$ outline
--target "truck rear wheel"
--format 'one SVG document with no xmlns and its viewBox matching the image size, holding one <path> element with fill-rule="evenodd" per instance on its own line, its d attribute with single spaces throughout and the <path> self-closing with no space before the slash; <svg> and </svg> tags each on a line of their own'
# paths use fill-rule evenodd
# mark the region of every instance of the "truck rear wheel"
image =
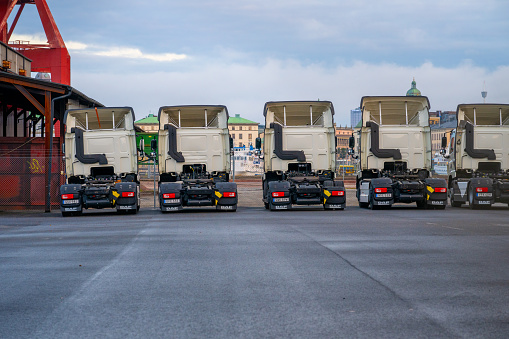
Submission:
<svg viewBox="0 0 509 339">
<path fill-rule="evenodd" d="M 450 202 L 452 207 L 457 207 L 457 208 L 462 206 L 462 202 L 458 202 L 454 200 L 454 194 L 451 194 L 450 197 Z"/>
<path fill-rule="evenodd" d="M 472 209 L 476 209 L 477 207 L 474 203 L 474 193 L 470 186 L 468 186 L 468 194 L 469 208 Z"/>
<path fill-rule="evenodd" d="M 369 207 L 369 203 L 361 202 L 358 203 L 358 204 L 360 208 L 367 208 Z"/>
</svg>

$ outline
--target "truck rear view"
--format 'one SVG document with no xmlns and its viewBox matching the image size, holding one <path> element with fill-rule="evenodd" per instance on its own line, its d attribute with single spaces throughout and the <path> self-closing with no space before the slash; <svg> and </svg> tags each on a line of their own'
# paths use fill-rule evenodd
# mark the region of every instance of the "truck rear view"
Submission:
<svg viewBox="0 0 509 339">
<path fill-rule="evenodd" d="M 448 148 L 446 155 L 450 160 L 448 167 L 450 200 L 453 207 L 458 207 L 467 202 L 470 208 L 483 207 L 490 207 L 494 203 L 509 203 L 509 104 L 463 104 L 457 106 L 457 128 L 452 131 Z"/>
<path fill-rule="evenodd" d="M 375 209 L 381 206 L 390 206 L 395 203 L 416 203 L 418 207 L 423 208 L 430 207 L 445 208 L 447 200 L 447 186 L 444 179 L 430 178 L 431 160 L 431 137 L 429 123 L 429 101 L 425 96 L 407 97 L 396 97 L 363 97 L 361 101 L 362 123 L 358 138 L 358 146 L 355 153 L 358 154 L 360 167 L 357 176 L 356 184 L 359 206 Z"/>
<path fill-rule="evenodd" d="M 65 141 L 66 184 L 62 185 L 60 189 L 61 199 L 61 211 L 64 216 L 82 213 L 83 209 L 94 208 L 115 208 L 120 211 L 138 212 L 140 205 L 137 154 L 134 126 L 135 117 L 132 108 L 126 107 L 104 107 L 100 108 L 76 109 L 66 111 L 63 122 L 66 126 Z"/>
<path fill-rule="evenodd" d="M 159 111 L 159 134 L 158 143 L 160 180 L 159 185 L 159 199 L 161 211 L 165 212 L 178 211 L 185 207 L 215 206 L 217 210 L 236 211 L 238 199 L 236 183 L 230 182 L 230 144 L 228 128 L 228 112 L 226 106 L 208 106 L 169 106 L 161 107 Z"/>
<path fill-rule="evenodd" d="M 334 180 L 336 159 L 335 132 L 333 120 L 334 110 L 332 103 L 327 101 L 284 101 L 280 102 L 266 102 L 264 110 L 265 122 L 264 149 L 263 202 L 268 210 L 282 210 L 289 209 L 294 205 L 322 205 L 327 209 L 345 209 L 345 189 L 342 181 Z"/>
</svg>

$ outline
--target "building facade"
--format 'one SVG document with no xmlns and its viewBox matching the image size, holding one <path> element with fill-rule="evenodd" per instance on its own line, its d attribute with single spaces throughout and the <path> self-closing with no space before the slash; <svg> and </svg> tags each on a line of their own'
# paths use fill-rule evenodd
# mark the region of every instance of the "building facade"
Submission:
<svg viewBox="0 0 509 339">
<path fill-rule="evenodd" d="M 159 128 L 159 124 L 157 116 L 152 115 L 154 114 L 149 114 L 148 116 L 135 122 L 135 127 L 137 127 L 144 131 L 142 132 L 153 133 L 158 133 Z"/>
<path fill-rule="evenodd" d="M 337 127 L 336 125 L 335 131 L 335 135 L 337 143 L 336 150 L 337 158 L 340 159 L 345 159 L 348 157 L 349 139 L 353 132 L 353 128 L 343 127 Z"/>
<path fill-rule="evenodd" d="M 255 141 L 258 136 L 258 129 L 259 123 L 240 117 L 240 114 L 236 114 L 235 116 L 228 119 L 228 126 L 230 135 L 233 139 L 234 147 L 247 147 L 251 146 L 255 147 Z"/>
</svg>

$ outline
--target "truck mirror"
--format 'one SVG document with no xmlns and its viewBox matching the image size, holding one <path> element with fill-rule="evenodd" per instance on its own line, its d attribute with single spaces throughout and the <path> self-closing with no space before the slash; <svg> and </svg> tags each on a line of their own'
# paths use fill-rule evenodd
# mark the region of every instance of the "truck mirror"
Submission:
<svg viewBox="0 0 509 339">
<path fill-rule="evenodd" d="M 156 151 L 158 146 L 158 141 L 156 139 L 152 139 L 151 142 L 151 149 L 152 151 Z"/>
<path fill-rule="evenodd" d="M 230 149 L 233 149 L 234 148 L 234 144 L 233 139 L 230 135 L 229 141 L 230 145 Z"/>
<path fill-rule="evenodd" d="M 353 149 L 355 146 L 355 139 L 353 135 L 353 133 L 351 137 L 350 135 L 349 142 L 349 148 Z"/>
<path fill-rule="evenodd" d="M 447 146 L 447 139 L 444 135 L 441 140 L 441 147 L 445 149 Z"/>
<path fill-rule="evenodd" d="M 256 147 L 255 148 L 259 150 L 261 149 L 261 139 L 259 136 L 257 139 L 256 137 L 255 143 Z"/>
<path fill-rule="evenodd" d="M 138 151 L 141 156 L 143 157 L 144 155 L 144 147 L 145 149 L 144 143 L 144 139 L 142 138 L 139 143 L 139 147 Z"/>
</svg>

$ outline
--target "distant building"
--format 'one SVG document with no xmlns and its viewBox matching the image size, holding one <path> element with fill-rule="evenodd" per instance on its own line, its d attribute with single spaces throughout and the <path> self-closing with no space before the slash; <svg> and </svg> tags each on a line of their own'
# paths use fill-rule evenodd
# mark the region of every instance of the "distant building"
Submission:
<svg viewBox="0 0 509 339">
<path fill-rule="evenodd" d="M 347 158 L 348 154 L 349 139 L 353 132 L 353 128 L 345 127 L 337 127 L 336 125 L 335 131 L 335 135 L 337 142 L 336 152 L 337 156 L 339 159 L 343 159 Z"/>
<path fill-rule="evenodd" d="M 240 114 L 236 114 L 235 117 L 230 117 L 228 120 L 228 126 L 230 135 L 233 139 L 234 147 L 244 147 L 255 146 L 255 141 L 258 136 L 259 132 L 259 123 L 240 117 Z"/>
<path fill-rule="evenodd" d="M 350 111 L 350 119 L 351 121 L 350 126 L 352 127 L 357 126 L 357 125 L 362 119 L 362 112 L 360 108 L 360 107 L 357 108 Z"/>
<path fill-rule="evenodd" d="M 145 132 L 152 133 L 158 133 L 159 128 L 159 124 L 158 117 L 154 116 L 153 114 L 149 114 L 148 116 L 135 122 L 134 126 L 139 128 Z"/>
<path fill-rule="evenodd" d="M 411 88 L 407 91 L 406 96 L 421 96 L 421 91 L 416 88 L 416 83 L 415 78 L 414 78 L 411 84 Z"/>
</svg>

